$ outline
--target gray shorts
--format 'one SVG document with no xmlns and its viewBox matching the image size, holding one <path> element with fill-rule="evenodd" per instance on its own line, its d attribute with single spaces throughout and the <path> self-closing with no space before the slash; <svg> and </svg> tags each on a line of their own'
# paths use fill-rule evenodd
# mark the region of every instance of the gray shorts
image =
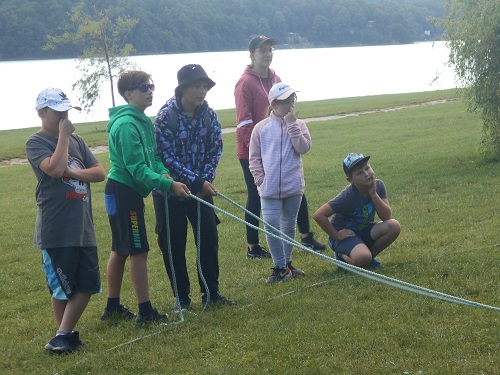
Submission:
<svg viewBox="0 0 500 375">
<path fill-rule="evenodd" d="M 370 249 L 375 242 L 371 236 L 371 230 L 375 224 L 375 223 L 369 225 L 366 229 L 359 231 L 354 231 L 355 236 L 347 238 L 341 241 L 334 240 L 331 238 L 329 238 L 329 245 L 333 251 L 344 254 L 349 256 L 353 248 L 359 244 L 363 243 Z"/>
<path fill-rule="evenodd" d="M 67 300 L 71 298 L 75 291 L 90 294 L 95 294 L 101 292 L 100 272 L 99 271 L 97 247 L 65 247 L 61 248 L 42 249 L 42 263 L 46 278 L 48 288 L 52 297 L 59 300 Z"/>
</svg>

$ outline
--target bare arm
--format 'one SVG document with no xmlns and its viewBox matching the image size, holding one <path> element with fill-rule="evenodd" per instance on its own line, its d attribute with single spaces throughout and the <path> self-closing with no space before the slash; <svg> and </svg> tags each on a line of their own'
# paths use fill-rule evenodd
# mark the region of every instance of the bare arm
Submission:
<svg viewBox="0 0 500 375">
<path fill-rule="evenodd" d="M 106 178 L 106 174 L 103 166 L 99 163 L 85 169 L 74 169 L 67 166 L 62 176 L 75 179 L 80 181 L 92 183 L 90 182 L 102 182 Z"/>
<path fill-rule="evenodd" d="M 390 206 L 387 198 L 381 199 L 376 190 L 376 182 L 373 178 L 373 183 L 369 190 L 369 192 L 377 214 L 382 221 L 386 221 L 390 219 L 392 214 L 392 210 Z"/>
<path fill-rule="evenodd" d="M 349 229 L 342 229 L 338 231 L 334 228 L 329 219 L 334 213 L 332 207 L 327 203 L 318 208 L 317 211 L 313 214 L 313 218 L 327 235 L 335 240 L 340 241 L 348 237 L 354 236 L 354 232 Z"/>
<path fill-rule="evenodd" d="M 68 156 L 69 140 L 75 128 L 71 122 L 67 117 L 59 121 L 59 134 L 56 148 L 52 156 L 46 158 L 41 162 L 39 166 L 42 171 L 51 177 L 55 179 L 62 177 L 68 165 Z"/>
</svg>

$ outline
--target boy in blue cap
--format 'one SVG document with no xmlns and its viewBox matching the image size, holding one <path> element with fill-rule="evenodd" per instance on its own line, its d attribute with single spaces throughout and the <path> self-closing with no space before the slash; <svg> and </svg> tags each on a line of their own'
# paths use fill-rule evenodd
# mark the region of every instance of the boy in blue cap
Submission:
<svg viewBox="0 0 500 375">
<path fill-rule="evenodd" d="M 359 267 L 380 268 L 384 267 L 374 258 L 396 240 L 400 232 L 400 225 L 398 221 L 391 218 L 392 211 L 388 201 L 386 188 L 383 182 L 375 178 L 374 172 L 369 162 L 370 156 L 365 156 L 360 153 L 348 153 L 343 162 L 343 168 L 346 175 L 346 180 L 351 183 L 334 198 L 322 206 L 314 213 L 313 217 L 319 225 L 329 236 L 329 245 L 335 253 L 336 259 Z M 375 223 L 375 213 L 382 221 Z"/>
</svg>

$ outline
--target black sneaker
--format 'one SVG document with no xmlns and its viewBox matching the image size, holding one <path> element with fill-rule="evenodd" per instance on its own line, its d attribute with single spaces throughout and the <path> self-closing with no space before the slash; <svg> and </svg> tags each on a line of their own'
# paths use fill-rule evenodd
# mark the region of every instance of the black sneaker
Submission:
<svg viewBox="0 0 500 375">
<path fill-rule="evenodd" d="M 221 304 L 229 306 L 235 306 L 237 303 L 234 301 L 228 299 L 218 293 L 210 293 L 210 296 L 209 305 L 216 304 Z M 203 294 L 202 297 L 202 301 L 203 305 L 206 305 L 207 299 L 207 294 Z"/>
<path fill-rule="evenodd" d="M 298 277 L 305 276 L 305 272 L 303 270 L 299 269 L 296 268 L 292 266 L 291 262 L 290 261 L 287 265 L 291 273 L 292 277 Z"/>
<path fill-rule="evenodd" d="M 372 258 L 369 268 L 376 269 L 380 269 L 384 268 L 384 267 L 379 261 L 374 258 Z"/>
<path fill-rule="evenodd" d="M 313 232 L 309 232 L 309 234 L 305 237 L 301 239 L 301 242 L 303 246 L 308 247 L 317 252 L 322 252 L 324 251 L 326 247 L 325 245 L 318 242 L 314 239 L 314 234 Z"/>
<path fill-rule="evenodd" d="M 291 271 L 289 267 L 283 268 L 275 268 L 277 267 L 273 268 L 273 273 L 268 277 L 267 282 L 268 283 L 277 283 L 287 281 L 292 275 Z"/>
<path fill-rule="evenodd" d="M 73 352 L 78 349 L 82 345 L 77 345 L 74 338 L 72 334 L 58 335 L 54 337 L 46 344 L 44 348 L 54 353 L 61 354 L 68 354 Z M 79 341 L 78 337 L 77 338 Z"/>
<path fill-rule="evenodd" d="M 136 315 L 126 307 L 123 305 L 119 305 L 119 308 L 115 310 L 111 311 L 106 308 L 105 309 L 101 317 L 101 320 L 116 319 L 126 320 L 130 320 L 136 318 Z"/>
<path fill-rule="evenodd" d="M 251 249 L 247 248 L 247 257 L 251 259 L 271 258 L 271 254 L 263 249 L 262 248 L 261 246 L 257 244 Z"/>
<path fill-rule="evenodd" d="M 157 309 L 154 308 L 150 314 L 148 315 L 142 315 L 139 313 L 137 314 L 136 321 L 137 324 L 143 324 L 151 322 L 161 323 L 166 322 L 168 321 L 168 317 L 166 314 L 162 314 L 158 313 Z"/>
<path fill-rule="evenodd" d="M 69 336 L 68 338 L 70 342 L 70 344 L 75 351 L 80 349 L 81 348 L 86 347 L 86 345 L 80 340 L 78 331 L 74 331 L 67 335 Z"/>
<path fill-rule="evenodd" d="M 190 304 L 191 300 L 190 299 L 186 299 L 180 298 L 178 301 L 176 300 L 173 307 L 172 312 L 172 314 L 178 314 L 182 311 L 186 311 L 190 309 Z"/>
</svg>

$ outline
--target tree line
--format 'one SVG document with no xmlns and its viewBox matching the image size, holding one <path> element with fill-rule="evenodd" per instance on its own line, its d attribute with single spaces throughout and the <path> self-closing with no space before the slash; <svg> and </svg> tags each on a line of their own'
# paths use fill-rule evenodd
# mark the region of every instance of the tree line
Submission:
<svg viewBox="0 0 500 375">
<path fill-rule="evenodd" d="M 96 0 L 92 1 L 54 0 L 35 1 L 31 0 L 0 0 L 0 60 L 63 58 L 72 58 L 80 55 L 86 46 L 75 44 L 51 51 L 43 50 L 48 35 L 56 35 L 71 30 L 70 16 L 72 8 L 80 4 L 109 10 L 109 17 L 114 20 L 127 16 L 137 20 L 137 24 L 126 36 L 124 42 L 133 45 L 135 54 L 154 54 L 236 50 L 246 49 L 248 41 L 252 35 L 263 34 L 274 37 L 279 43 L 279 48 L 324 47 L 363 45 L 399 44 L 438 38 L 442 30 L 430 21 L 428 17 L 441 17 L 445 0 L 289 0 L 192 0 L 188 1 L 170 0 Z"/>
</svg>

